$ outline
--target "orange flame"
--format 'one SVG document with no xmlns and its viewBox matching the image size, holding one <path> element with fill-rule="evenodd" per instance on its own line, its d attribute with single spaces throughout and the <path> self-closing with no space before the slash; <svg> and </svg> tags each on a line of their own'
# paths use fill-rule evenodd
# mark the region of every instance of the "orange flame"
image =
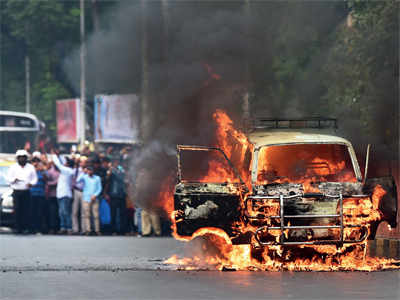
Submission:
<svg viewBox="0 0 400 300">
<path fill-rule="evenodd" d="M 202 239 L 206 241 L 202 246 L 201 255 L 197 254 L 191 257 L 181 257 L 174 255 L 163 263 L 176 265 L 178 269 L 190 270 L 197 269 L 217 269 L 232 268 L 238 270 L 263 270 L 278 271 L 282 270 L 299 271 L 369 271 L 399 268 L 393 259 L 367 257 L 367 242 L 346 244 L 340 247 L 333 245 L 302 245 L 292 248 L 277 245 L 273 245 L 262 248 L 254 247 L 255 243 L 243 245 L 233 245 L 229 237 L 221 228 L 201 228 L 190 237 L 179 236 L 176 232 L 175 214 L 179 212 L 173 211 L 173 194 L 171 182 L 169 178 L 163 185 L 160 194 L 165 211 L 171 216 L 173 235 L 176 239 L 187 241 L 191 240 Z M 250 188 L 250 172 L 251 160 L 246 153 L 252 152 L 252 146 L 245 135 L 233 127 L 233 121 L 221 110 L 217 110 L 213 116 L 217 124 L 217 140 L 215 146 L 221 148 L 235 165 L 243 167 L 238 171 Z M 309 161 L 314 165 L 321 166 L 305 173 L 302 177 L 290 173 L 290 159 L 281 159 L 278 167 L 294 178 L 272 178 L 272 182 L 291 182 L 295 180 L 303 184 L 304 191 L 309 192 L 319 191 L 311 183 L 315 181 L 328 181 L 325 177 L 331 174 L 339 174 L 337 181 L 348 182 L 356 181 L 354 174 L 347 171 L 347 163 L 345 159 L 339 159 L 332 161 L 325 157 L 314 157 Z M 345 226 L 354 225 L 364 225 L 369 231 L 370 223 L 381 219 L 382 215 L 379 209 L 379 204 L 386 191 L 378 184 L 370 197 L 358 198 L 347 198 L 343 200 L 343 222 Z M 201 181 L 220 182 L 234 180 L 234 174 L 211 159 L 209 162 L 207 175 Z M 258 207 L 266 215 L 279 215 L 280 207 L 279 202 L 268 200 Z M 259 227 L 240 221 L 236 226 L 243 232 L 254 232 Z M 357 238 L 358 233 L 352 228 L 344 228 L 344 239 Z M 284 158 L 288 156 L 282 148 L 264 148 L 264 151 L 275 151 Z M 271 230 L 269 234 L 278 242 L 280 232 Z M 259 167 L 268 166 L 268 162 L 260 155 Z"/>
<path fill-rule="evenodd" d="M 296 145 L 288 145 L 264 147 L 260 151 L 258 163 L 258 174 L 257 179 L 260 184 L 295 182 L 302 183 L 305 192 L 320 192 L 317 188 L 312 186 L 312 182 L 324 182 L 329 181 L 328 178 L 334 177 L 336 182 L 356 182 L 357 180 L 352 169 L 351 161 L 345 146 L 333 144 L 300 144 Z M 314 157 L 317 152 L 320 157 Z"/>
<path fill-rule="evenodd" d="M 217 138 L 216 146 L 222 149 L 223 151 L 231 161 L 234 166 L 238 168 L 239 174 L 244 181 L 250 189 L 250 178 L 251 156 L 250 154 L 253 147 L 244 133 L 234 128 L 233 122 L 225 112 L 219 109 L 217 109 L 213 116 L 214 119 L 217 124 L 217 130 L 216 134 Z"/>
<path fill-rule="evenodd" d="M 281 246 L 272 246 L 261 249 L 257 255 L 258 259 L 254 258 L 250 245 L 232 245 L 229 238 L 225 237 L 215 228 L 203 228 L 196 236 L 196 238 L 202 237 L 206 241 L 201 248 L 201 254 L 197 254 L 190 257 L 180 257 L 175 255 L 163 262 L 167 264 L 175 265 L 178 269 L 188 270 L 209 269 L 221 270 L 226 269 L 244 270 L 279 271 L 283 270 L 296 271 L 367 271 L 384 270 L 398 268 L 394 263 L 399 263 L 393 259 L 377 258 L 373 258 L 366 255 L 366 244 L 348 245 L 338 249 L 334 246 L 300 246 L 296 249 L 286 249 Z M 302 256 L 298 255 L 302 252 Z"/>
</svg>

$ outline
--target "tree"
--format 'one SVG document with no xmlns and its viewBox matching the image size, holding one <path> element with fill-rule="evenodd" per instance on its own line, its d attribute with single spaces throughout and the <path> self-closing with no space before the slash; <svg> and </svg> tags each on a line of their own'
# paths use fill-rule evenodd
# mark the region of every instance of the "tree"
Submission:
<svg viewBox="0 0 400 300">
<path fill-rule="evenodd" d="M 325 79 L 324 83 L 326 90 L 323 99 L 328 105 L 331 112 L 345 119 L 345 126 L 353 132 L 358 132 L 358 142 L 363 143 L 371 142 L 380 144 L 390 148 L 392 153 L 396 152 L 398 140 L 398 27 L 398 4 L 394 1 L 348 1 L 351 22 L 341 25 L 336 34 L 334 43 L 324 68 L 325 72 Z"/>
</svg>

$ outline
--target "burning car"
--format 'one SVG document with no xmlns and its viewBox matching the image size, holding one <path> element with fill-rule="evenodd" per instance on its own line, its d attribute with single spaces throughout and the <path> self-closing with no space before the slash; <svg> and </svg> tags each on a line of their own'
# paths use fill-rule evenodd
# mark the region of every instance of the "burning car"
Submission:
<svg viewBox="0 0 400 300">
<path fill-rule="evenodd" d="M 222 111 L 218 111 L 213 115 L 218 124 L 217 143 L 212 147 L 177 145 L 178 167 L 178 180 L 174 192 L 174 216 L 176 237 L 190 239 L 206 229 L 222 231 L 228 236 L 233 245 L 250 244 L 253 249 L 262 248 L 266 246 L 296 245 L 337 245 L 364 243 L 368 239 L 373 239 L 379 224 L 384 220 L 392 227 L 396 227 L 397 207 L 397 195 L 395 183 L 391 176 L 379 178 L 367 178 L 369 154 L 369 146 L 367 151 L 365 171 L 362 175 L 352 143 L 336 134 L 337 123 L 335 119 L 317 118 L 296 120 L 286 119 L 263 119 L 255 121 L 251 129 L 245 134 L 233 128 L 232 122 Z"/>
</svg>

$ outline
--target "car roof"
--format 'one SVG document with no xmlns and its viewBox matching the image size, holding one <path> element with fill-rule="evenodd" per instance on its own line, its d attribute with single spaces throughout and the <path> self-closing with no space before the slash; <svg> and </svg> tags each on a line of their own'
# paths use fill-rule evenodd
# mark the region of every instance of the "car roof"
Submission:
<svg viewBox="0 0 400 300">
<path fill-rule="evenodd" d="M 16 162 L 12 161 L 5 161 L 0 159 L 0 167 L 7 167 L 12 165 Z"/>
<path fill-rule="evenodd" d="M 9 166 L 15 163 L 16 162 L 15 155 L 13 154 L 6 154 L 0 153 L 0 166 Z"/>
<path fill-rule="evenodd" d="M 280 129 L 275 130 L 270 130 L 256 131 L 248 134 L 249 141 L 257 148 L 264 146 L 273 145 L 301 144 L 343 144 L 347 146 L 351 146 L 351 143 L 347 140 L 341 137 L 333 135 L 323 131 L 324 130 L 308 129 L 297 130 L 291 129 L 286 130 Z"/>
</svg>

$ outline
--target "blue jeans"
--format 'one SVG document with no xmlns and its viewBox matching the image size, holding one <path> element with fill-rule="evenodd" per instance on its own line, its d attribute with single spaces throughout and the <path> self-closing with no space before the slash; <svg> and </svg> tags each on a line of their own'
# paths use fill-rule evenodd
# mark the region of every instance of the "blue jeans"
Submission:
<svg viewBox="0 0 400 300">
<path fill-rule="evenodd" d="M 135 212 L 135 225 L 137 226 L 137 230 L 139 234 L 142 234 L 142 230 L 141 213 L 142 209 L 138 207 L 136 207 Z"/>
<path fill-rule="evenodd" d="M 60 229 L 63 230 L 68 230 L 72 229 L 72 221 L 71 217 L 72 211 L 72 198 L 67 197 L 63 197 L 61 198 L 57 198 L 58 202 L 59 209 L 60 225 Z"/>
</svg>

